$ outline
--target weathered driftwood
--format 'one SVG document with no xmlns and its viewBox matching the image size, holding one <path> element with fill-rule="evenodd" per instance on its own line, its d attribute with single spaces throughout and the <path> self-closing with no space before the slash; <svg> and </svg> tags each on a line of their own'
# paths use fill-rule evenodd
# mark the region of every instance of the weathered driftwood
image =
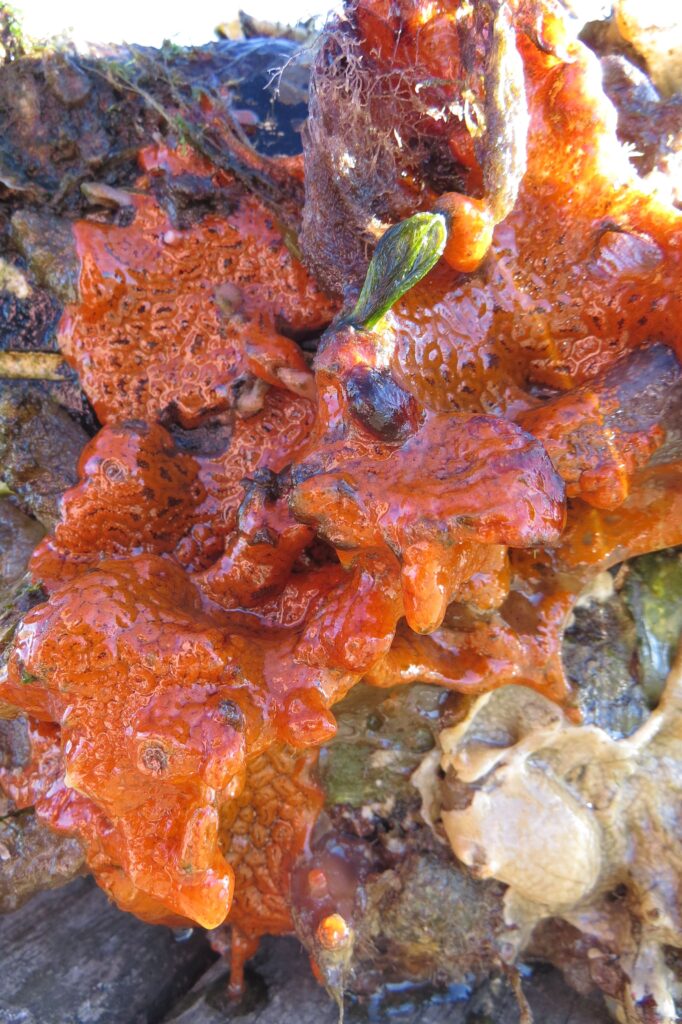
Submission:
<svg viewBox="0 0 682 1024">
<path fill-rule="evenodd" d="M 149 926 L 117 910 L 91 880 L 79 879 L 63 889 L 43 893 L 18 911 L 0 918 L 0 1024 L 143 1024 L 155 1024 L 206 970 L 213 956 L 204 937 L 197 933 L 184 943 L 177 943 L 169 929 Z"/>
<path fill-rule="evenodd" d="M 224 1024 L 227 1020 L 239 1024 L 339 1024 L 339 1009 L 314 979 L 304 949 L 293 939 L 266 939 L 254 961 L 245 1004 L 239 1007 L 230 1006 L 227 1000 L 227 965 L 218 961 L 164 1019 L 165 1024 Z M 413 1010 L 395 1017 L 382 1016 L 379 1006 L 371 1008 L 355 1006 L 346 1009 L 345 1018 L 350 1024 L 360 1024 L 367 1021 L 396 1020 L 404 1024 L 518 1024 L 520 1015 L 512 990 L 498 981 L 482 986 L 470 1000 L 446 1005 L 417 1005 Z M 556 970 L 542 970 L 523 984 L 536 1024 L 611 1024 L 600 997 L 584 999 L 568 988 Z"/>
<path fill-rule="evenodd" d="M 294 939 L 266 939 L 250 971 L 247 1004 L 235 1007 L 227 1002 L 227 964 L 221 960 L 209 967 L 214 956 L 200 932 L 179 944 L 168 929 L 149 926 L 117 910 L 90 880 L 80 879 L 61 889 L 41 894 L 17 912 L 0 918 L 0 1024 L 161 1024 L 312 1024 L 338 1024 L 339 1010 L 313 978 L 305 952 Z M 582 998 L 566 987 L 557 971 L 542 971 L 523 984 L 537 1024 L 608 1024 L 609 1019 L 600 1000 Z M 468 1003 L 417 1007 L 398 1019 L 404 1024 L 517 1024 L 519 1013 L 509 988 L 485 985 Z M 358 1023 L 368 1020 L 367 1009 L 350 1008 L 345 1019 Z"/>
</svg>

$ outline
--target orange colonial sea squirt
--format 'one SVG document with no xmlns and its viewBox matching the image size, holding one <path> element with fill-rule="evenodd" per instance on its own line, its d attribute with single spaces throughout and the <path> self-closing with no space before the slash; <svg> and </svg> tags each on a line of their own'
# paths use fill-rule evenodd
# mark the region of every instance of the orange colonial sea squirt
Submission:
<svg viewBox="0 0 682 1024">
<path fill-rule="evenodd" d="M 63 496 L 60 520 L 55 527 L 54 544 L 75 559 L 98 553 L 99 558 L 134 550 L 145 550 L 160 553 L 172 551 L 191 526 L 196 508 L 204 497 L 204 488 L 199 478 L 199 466 L 194 458 L 178 451 L 169 433 L 157 423 L 128 422 L 111 425 L 98 433 L 84 449 L 79 462 L 79 483 Z"/>
<path fill-rule="evenodd" d="M 523 174 L 517 181 L 518 196 L 494 230 L 488 257 L 464 280 L 443 262 L 393 296 L 395 304 L 385 301 L 400 273 L 378 290 L 375 310 L 364 288 L 357 306 L 320 349 L 316 362 L 320 411 L 315 438 L 293 476 L 292 509 L 343 553 L 383 543 L 400 554 L 402 595 L 409 627 L 432 630 L 448 611 L 445 626 L 430 638 L 418 638 L 401 624 L 394 646 L 369 673 L 383 685 L 414 678 L 416 667 L 430 671 L 428 678 L 454 688 L 485 690 L 502 682 L 524 681 L 562 700 L 568 691 L 561 663 L 561 636 L 572 605 L 593 574 L 622 557 L 674 542 L 678 476 L 664 465 L 680 457 L 663 439 L 675 436 L 680 413 L 679 392 L 679 332 L 680 214 L 639 183 L 616 137 L 614 111 L 604 99 L 595 57 L 551 24 L 546 47 L 519 14 L 520 31 L 509 33 L 505 44 L 520 49 L 530 116 L 523 145 L 493 116 L 487 141 L 490 172 L 506 153 L 512 163 L 524 147 Z M 601 509 L 622 509 L 623 542 L 618 544 L 605 515 L 595 524 L 594 547 L 606 529 L 609 550 L 581 551 L 586 566 L 569 573 L 545 546 L 557 544 L 563 523 L 559 515 L 548 533 L 505 538 L 515 549 L 528 544 L 532 552 L 510 551 L 505 577 L 490 575 L 482 589 L 482 553 L 498 554 L 503 545 L 480 545 L 475 520 L 464 507 L 451 510 L 459 538 L 445 537 L 443 510 L 431 500 L 448 470 L 438 462 L 455 452 L 448 431 L 492 416 L 504 455 L 512 457 L 502 433 L 512 420 L 522 428 L 544 465 L 560 502 L 563 490 Z M 361 38 L 367 61 L 367 96 L 361 75 L 356 84 L 380 133 L 405 127 L 388 120 L 396 107 L 373 104 L 369 98 L 383 62 L 400 63 L 409 45 L 412 4 L 389 10 L 381 3 L 350 8 L 372 30 Z M 645 524 L 639 504 L 657 488 L 665 521 Z M 569 549 L 587 516 L 580 500 L 568 506 Z M 349 190 L 367 198 L 366 222 L 381 211 L 372 207 L 372 191 L 356 188 L 363 172 L 348 170 Z M 517 492 L 499 487 L 518 514 L 524 507 L 525 470 L 520 464 Z M 386 265 L 384 239 L 396 238 L 395 226 L 382 237 L 366 280 L 373 286 L 379 265 Z M 424 536 L 400 538 L 395 528 L 403 520 L 416 531 L 423 505 Z M 392 483 L 406 484 L 400 499 L 414 514 L 396 517 Z M 333 74 L 326 92 L 324 62 L 317 68 L 320 102 L 333 95 Z M 457 244 L 456 219 L 451 217 L 443 254 Z M 393 41 L 394 58 L 376 42 L 384 29 Z M 473 449 L 462 453 L 471 473 L 480 454 Z M 462 196 L 455 202 L 476 210 L 482 201 Z M 424 20 L 439 20 L 442 11 L 422 8 Z M 489 173 L 485 204 L 494 196 L 494 175 Z M 409 159 L 409 149 L 397 147 L 396 162 Z M 659 466 L 641 470 L 656 450 Z M 528 491 L 528 512 L 533 517 L 535 501 Z M 485 80 L 491 96 L 500 82 Z M 517 67 L 507 84 L 518 87 Z M 440 104 L 450 98 L 444 85 Z M 462 497 L 473 501 L 473 486 Z"/>
<path fill-rule="evenodd" d="M 397 301 L 392 312 L 393 350 L 388 359 L 395 380 L 432 411 L 473 411 L 513 417 L 537 404 L 538 396 L 582 384 L 631 349 L 655 340 L 669 345 L 680 356 L 681 213 L 639 180 L 616 136 L 616 113 L 604 95 L 598 59 L 565 29 L 562 36 L 543 4 L 522 3 L 507 35 L 506 50 L 518 52 L 513 73 L 505 80 L 510 91 L 524 95 L 528 113 L 512 132 L 505 108 L 486 112 L 486 131 L 475 139 L 482 166 L 517 169 L 516 198 L 503 219 L 495 212 L 496 225 L 486 259 L 464 279 L 442 263 Z M 428 143 L 439 156 L 438 139 L 463 123 L 452 111 L 467 103 L 466 87 L 473 83 L 483 105 L 504 95 L 499 78 L 505 64 L 490 68 L 499 55 L 488 28 L 476 19 L 512 5 L 401 3 L 393 6 L 367 0 L 351 6 L 341 35 L 345 46 L 355 18 L 361 25 L 354 32 L 365 61 L 353 80 L 356 102 L 371 120 L 364 137 L 403 138 L 419 117 L 418 149 L 396 143 L 389 152 L 396 178 L 414 173 L 410 160 Z M 375 194 L 365 181 L 366 167 L 359 158 L 341 179 L 358 221 L 367 224 L 385 220 L 384 189 Z M 402 105 L 376 102 L 374 91 L 386 89 L 387 75 L 413 51 L 416 14 L 432 45 L 420 50 L 414 89 L 400 93 Z M 316 218 L 316 237 L 323 236 L 321 195 L 315 194 L 317 162 L 363 146 L 352 119 L 346 131 L 334 123 L 333 148 L 321 155 L 311 151 L 310 216 Z M 343 87 L 321 58 L 313 73 L 320 123 L 310 134 L 311 146 L 328 126 L 326 107 L 343 102 Z M 445 183 L 444 202 L 496 210 L 494 175 L 459 196 L 453 169 L 451 183 Z M 427 26 L 440 23 L 446 11 L 464 43 L 455 73 L 443 76 L 438 65 L 451 51 Z M 413 197 L 413 208 L 438 208 L 438 198 L 425 187 Z M 458 247 L 455 217 L 446 248 Z M 429 100 L 427 112 L 421 103 L 427 81 Z M 390 48 L 376 43 L 385 35 L 393 41 Z M 498 184 L 515 176 L 499 174 Z M 429 120 L 428 109 L 443 115 Z"/>
<path fill-rule="evenodd" d="M 32 573 L 49 591 L 57 582 L 78 574 L 102 559 L 146 551 L 159 554 L 172 552 L 197 522 L 197 512 L 206 496 L 198 462 L 188 454 L 178 451 L 170 434 L 161 425 L 138 420 L 107 425 L 83 449 L 78 463 L 79 482 L 62 496 L 59 519 L 52 536 L 47 537 L 34 551 L 30 565 Z"/>
<path fill-rule="evenodd" d="M 674 461 L 681 455 L 675 442 L 662 448 L 669 433 L 674 440 L 676 425 L 682 412 L 682 370 L 673 350 L 656 342 L 628 353 L 586 383 L 522 413 L 518 418 L 519 423 L 542 441 L 560 475 L 564 479 L 569 497 L 577 497 L 598 508 L 615 509 L 627 499 L 632 479 L 658 449 L 657 458 L 659 463 Z"/>
<path fill-rule="evenodd" d="M 372 260 L 360 298 L 348 318 L 327 332 L 315 361 L 319 406 L 317 427 L 308 449 L 293 469 L 292 512 L 341 552 L 378 550 L 396 556 L 406 622 L 417 632 L 430 632 L 441 624 L 447 607 L 476 574 L 487 568 L 490 549 L 501 546 L 537 546 L 557 541 L 565 521 L 564 488 L 542 444 L 515 424 L 499 417 L 454 412 L 449 414 L 432 412 L 398 383 L 390 368 L 395 345 L 390 325 L 381 321 L 393 302 L 433 267 L 445 245 L 441 215 L 421 214 L 395 227 L 383 237 Z"/>
<path fill-rule="evenodd" d="M 523 681 L 562 701 L 561 634 L 576 595 L 597 566 L 679 539 L 679 473 L 664 440 L 673 413 L 662 398 L 679 390 L 679 325 L 670 291 L 679 269 L 679 216 L 631 185 L 612 185 L 607 113 L 586 118 L 590 65 L 577 46 L 571 66 L 520 37 L 531 114 L 527 169 L 514 209 L 503 221 L 488 162 L 481 158 L 485 200 L 448 192 L 419 199 L 433 207 L 389 228 L 378 244 L 360 297 L 322 339 L 312 373 L 288 333 L 321 329 L 333 309 L 288 250 L 263 206 L 227 176 L 188 154 L 148 151 L 132 226 L 77 225 L 82 299 L 66 312 L 61 339 L 105 425 L 82 454 L 80 483 L 64 496 L 61 522 L 32 562 L 51 594 L 20 625 L 0 689 L 1 698 L 37 719 L 64 760 L 37 809 L 54 826 L 80 835 L 97 880 L 121 906 L 153 921 L 189 920 L 218 927 L 227 915 L 240 933 L 232 949 L 250 950 L 260 933 L 289 930 L 288 890 L 291 867 L 320 806 L 311 751 L 335 734 L 332 706 L 363 676 L 379 686 L 421 678 L 470 692 Z M 437 9 L 410 5 L 409 40 L 428 24 L 423 59 L 436 81 L 446 67 L 436 24 L 456 36 L 452 3 Z M 177 221 L 167 202 L 187 167 L 210 183 L 218 207 L 201 221 Z M 328 919 L 318 942 L 343 947 L 343 922 Z M 567 112 L 575 112 L 582 146 L 574 148 Z M 642 468 L 654 451 L 672 463 Z"/>
<path fill-rule="evenodd" d="M 231 996 L 241 995 L 244 985 L 244 964 L 255 951 L 262 935 L 289 933 L 294 930 L 290 902 L 291 875 L 294 864 L 306 845 L 310 832 L 323 805 L 323 793 L 315 781 L 316 751 L 295 749 L 287 745 L 275 744 L 251 763 L 244 788 L 239 795 L 227 802 L 221 815 L 221 846 L 235 873 L 235 897 L 226 928 L 221 928 L 210 937 L 217 952 L 229 953 L 231 965 L 229 988 Z M 224 935 L 228 927 L 231 935 Z"/>
<path fill-rule="evenodd" d="M 169 416 L 187 427 L 195 426 L 210 413 L 236 408 L 248 416 L 260 408 L 269 384 L 311 398 L 312 377 L 298 345 L 282 332 L 319 331 L 333 315 L 334 308 L 288 248 L 265 206 L 234 179 L 188 149 L 172 151 L 161 145 L 142 150 L 141 161 L 146 171 L 131 199 L 136 218 L 128 227 L 81 220 L 73 226 L 81 267 L 78 302 L 66 307 L 59 329 L 60 347 L 75 370 L 102 423 L 133 417 Z M 193 183 L 212 198 L 213 210 L 201 219 L 180 217 L 176 208 L 179 195 L 190 212 L 192 195 L 182 193 Z"/>
<path fill-rule="evenodd" d="M 232 700 L 243 679 L 232 643 L 202 610 L 200 596 L 180 568 L 159 556 L 141 555 L 135 558 L 101 562 L 97 567 L 55 588 L 48 602 L 30 611 L 19 629 L 1 689 L 6 699 L 39 718 L 60 724 L 65 785 L 85 799 L 68 824 L 85 843 L 88 858 L 100 880 L 120 905 L 152 920 L 191 919 L 210 927 L 225 919 L 233 891 L 233 873 L 218 848 L 217 796 L 243 768 L 247 731 L 241 733 L 221 714 L 221 701 Z M 49 797 L 40 810 L 49 819 Z M 22 681 L 29 673 L 31 688 Z"/>
<path fill-rule="evenodd" d="M 381 574 L 381 559 L 346 568 L 323 559 L 290 577 L 272 578 L 269 533 L 288 524 L 267 484 L 275 475 L 264 471 L 248 485 L 236 523 L 236 563 L 247 551 L 251 575 L 225 576 L 226 554 L 218 558 L 226 589 L 215 594 L 216 574 L 197 572 L 193 578 L 171 556 L 196 521 L 210 524 L 212 507 L 198 479 L 198 461 L 174 448 L 170 434 L 160 425 L 136 422 L 106 426 L 83 452 L 80 483 L 66 494 L 56 536 L 36 554 L 32 568 L 46 578 L 51 598 L 28 614 L 18 631 L 1 690 L 4 700 L 51 725 L 63 760 L 53 786 L 37 805 L 38 814 L 56 828 L 80 836 L 94 875 L 120 906 L 152 921 L 194 920 L 211 928 L 221 923 L 231 906 L 235 870 L 241 890 L 234 917 L 245 936 L 288 928 L 284 897 L 289 868 L 306 837 L 319 797 L 307 774 L 311 759 L 287 751 L 321 744 L 335 732 L 335 722 L 328 708 L 390 644 L 399 609 L 390 590 L 359 618 L 353 608 Z M 308 544 L 312 531 L 291 519 L 293 554 Z M 288 772 L 290 795 L 276 818 L 271 813 Z M 266 766 L 276 765 L 277 786 L 268 794 Z M 243 829 L 264 816 L 245 846 Z M 282 438 L 275 432 L 275 455 L 281 458 Z M 258 858 L 271 866 L 270 882 Z M 231 502 L 238 475 L 227 488 Z M 230 822 L 242 823 L 233 838 Z"/>
<path fill-rule="evenodd" d="M 37 812 L 54 827 L 79 835 L 95 877 L 120 906 L 150 921 L 171 922 L 183 918 L 212 928 L 222 923 L 231 906 L 235 870 L 241 889 L 234 920 L 246 936 L 284 929 L 289 919 L 282 907 L 290 866 L 305 840 L 320 797 L 307 775 L 311 759 L 286 750 L 319 745 L 335 733 L 335 722 L 327 708 L 354 684 L 365 667 L 390 645 L 397 612 L 375 601 L 378 627 L 386 633 L 346 656 L 343 644 L 355 641 L 359 620 L 352 613 L 356 575 L 337 567 L 312 571 L 288 613 L 286 587 L 281 601 L 264 602 L 249 615 L 211 607 L 184 571 L 169 557 L 143 554 L 103 560 L 52 586 L 49 601 L 32 609 L 19 628 L 0 691 L 7 702 L 60 727 L 64 780 L 42 798 Z M 287 773 L 290 777 L 286 807 L 279 804 Z M 294 654 L 302 640 L 310 648 L 305 659 Z M 343 605 L 350 586 L 350 606 Z"/>
</svg>

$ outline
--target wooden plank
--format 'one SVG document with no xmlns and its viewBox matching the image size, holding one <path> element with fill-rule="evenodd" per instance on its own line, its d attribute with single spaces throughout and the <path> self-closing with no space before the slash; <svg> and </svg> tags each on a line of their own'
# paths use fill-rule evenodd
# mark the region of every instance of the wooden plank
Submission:
<svg viewBox="0 0 682 1024">
<path fill-rule="evenodd" d="M 80 879 L 61 889 L 41 894 L 16 912 L 0 918 L 0 1024 L 156 1024 L 183 993 L 187 992 L 214 959 L 204 936 L 198 932 L 185 943 L 176 942 L 170 929 L 147 925 L 116 909 L 90 879 Z"/>
<path fill-rule="evenodd" d="M 250 993 L 244 1005 L 233 1007 L 226 998 L 228 972 L 226 964 L 218 961 L 195 987 L 165 1018 L 166 1024 L 286 1024 L 339 1024 L 339 1010 L 313 977 L 306 954 L 294 939 L 265 939 L 253 965 L 256 975 L 250 977 Z M 535 1024 L 613 1024 L 600 997 L 583 998 L 566 986 L 558 971 L 542 969 L 524 982 L 524 990 L 534 1014 Z M 519 1012 L 515 1000 L 508 986 L 498 981 L 481 986 L 469 1001 L 445 1005 L 420 1005 L 394 1019 L 403 1024 L 519 1024 Z M 376 1015 L 370 1015 L 366 1008 L 352 1007 L 346 1010 L 346 1020 L 353 1023 L 381 1019 Z"/>
</svg>

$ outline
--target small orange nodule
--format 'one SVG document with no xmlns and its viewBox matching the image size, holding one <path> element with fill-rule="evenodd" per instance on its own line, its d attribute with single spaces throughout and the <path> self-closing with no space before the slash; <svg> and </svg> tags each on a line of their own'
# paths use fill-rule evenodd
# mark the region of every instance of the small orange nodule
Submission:
<svg viewBox="0 0 682 1024">
<path fill-rule="evenodd" d="M 434 206 L 434 212 L 443 214 L 447 222 L 448 237 L 443 254 L 445 261 L 455 270 L 467 273 L 477 269 L 490 248 L 495 223 L 484 201 L 453 192 L 442 194 Z"/>
<path fill-rule="evenodd" d="M 326 950 L 331 951 L 335 951 L 340 949 L 348 943 L 351 933 L 351 929 L 343 917 L 337 913 L 332 913 L 321 920 L 317 928 L 316 937 L 320 945 Z"/>
</svg>

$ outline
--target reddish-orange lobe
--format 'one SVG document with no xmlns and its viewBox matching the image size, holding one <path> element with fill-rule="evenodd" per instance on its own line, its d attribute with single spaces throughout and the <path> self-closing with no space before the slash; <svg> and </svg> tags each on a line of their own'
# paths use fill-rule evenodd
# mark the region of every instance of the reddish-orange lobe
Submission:
<svg viewBox="0 0 682 1024">
<path fill-rule="evenodd" d="M 80 836 L 97 880 L 121 906 L 149 920 L 235 923 L 235 981 L 259 934 L 292 928 L 287 899 L 291 867 L 322 804 L 313 776 L 314 750 L 335 734 L 334 706 L 360 678 L 381 687 L 421 679 L 470 694 L 520 681 L 570 705 L 561 659 L 562 631 L 578 594 L 597 572 L 635 554 L 682 542 L 682 461 L 668 441 L 669 418 L 680 409 L 682 216 L 636 182 L 615 137 L 614 113 L 602 95 L 594 59 L 580 44 L 568 42 L 568 60 L 556 54 L 558 26 L 551 22 L 541 50 L 519 32 L 530 118 L 527 167 L 513 211 L 494 228 L 471 140 L 462 126 L 447 139 L 477 195 L 420 196 L 419 205 L 447 211 L 451 229 L 443 261 L 401 299 L 375 332 L 336 323 L 326 330 L 312 369 L 289 334 L 321 332 L 337 310 L 286 247 L 271 213 L 234 181 L 187 152 L 148 148 L 133 222 L 128 228 L 81 221 L 74 228 L 81 261 L 80 300 L 66 310 L 60 332 L 63 347 L 104 425 L 80 458 L 80 481 L 63 499 L 61 521 L 33 557 L 32 571 L 50 593 L 19 626 L 0 688 L 0 698 L 32 716 L 33 761 L 22 775 L 0 772 L 2 784 L 20 805 L 31 805 L 54 827 Z M 456 80 L 460 59 L 455 4 L 362 2 L 354 8 L 358 35 L 372 68 Z M 222 210 L 185 226 L 174 225 L 162 201 L 189 172 L 207 181 Z M 325 949 L 337 949 L 349 937 L 346 920 L 332 913 L 319 922 L 318 940 Z M 325 894 L 325 877 L 309 873 L 310 896 Z"/>
<path fill-rule="evenodd" d="M 270 213 L 231 179 L 191 153 L 173 156 L 163 147 L 149 147 L 140 159 L 147 174 L 139 183 L 144 193 L 134 196 L 135 220 L 130 228 L 84 221 L 75 224 L 75 237 L 81 261 L 80 302 L 67 308 L 60 327 L 60 347 L 80 376 L 81 383 L 102 423 L 133 417 L 152 418 L 170 415 L 185 427 L 195 426 L 209 415 L 234 406 L 234 393 L 251 377 L 311 397 L 312 378 L 299 347 L 280 331 L 320 330 L 335 312 L 298 260 L 289 253 Z M 175 227 L 157 195 L 184 176 L 199 178 L 227 211 L 186 227 Z"/>
</svg>

